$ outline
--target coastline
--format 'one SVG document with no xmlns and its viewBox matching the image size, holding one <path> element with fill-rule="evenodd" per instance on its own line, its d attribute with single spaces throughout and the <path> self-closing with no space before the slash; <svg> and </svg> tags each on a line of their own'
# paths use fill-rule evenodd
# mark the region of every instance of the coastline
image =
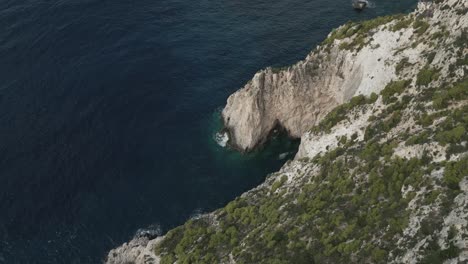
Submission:
<svg viewBox="0 0 468 264">
<path fill-rule="evenodd" d="M 295 159 L 286 163 L 279 171 L 268 176 L 264 183 L 242 195 L 232 203 L 239 201 L 253 203 L 262 195 L 278 195 L 281 190 L 287 193 L 296 188 L 300 188 L 307 175 L 319 174 L 319 167 L 308 163 L 304 160 L 316 159 L 319 155 L 339 147 L 338 139 L 342 137 L 351 138 L 356 134 L 355 141 L 360 142 L 365 141 L 365 129 L 370 123 L 369 119 L 373 114 L 381 113 L 381 109 L 386 107 L 381 98 L 364 104 L 371 104 L 371 108 L 366 108 L 359 103 L 358 107 L 364 107 L 356 111 L 356 123 L 347 123 L 342 121 L 328 133 L 319 134 L 309 131 L 312 127 L 317 126 L 339 105 L 347 104 L 353 98 L 358 96 L 369 97 L 374 93 L 379 94 L 395 79 L 399 77 L 395 70 L 396 66 L 406 57 L 412 58 L 414 68 L 408 69 L 407 76 L 416 76 L 419 69 L 415 65 L 428 63 L 422 55 L 426 47 L 418 45 L 396 54 L 399 46 L 412 47 L 414 32 L 413 28 L 393 30 L 398 24 L 424 14 L 430 8 L 421 3 L 416 11 L 406 16 L 396 16 L 385 19 L 369 29 L 373 37 L 371 41 L 360 46 L 347 36 L 341 39 L 337 35 L 345 28 L 352 28 L 354 24 L 342 26 L 330 34 L 324 45 L 320 46 L 304 60 L 279 72 L 273 72 L 270 67 L 256 74 L 253 80 L 229 99 L 227 109 L 223 110 L 223 118 L 229 130 L 243 128 L 248 131 L 233 132 L 234 147 L 241 142 L 237 149 L 247 152 L 264 143 L 279 119 L 283 120 L 287 131 L 302 138 L 300 149 Z M 309 77 L 304 74 L 308 63 L 319 64 L 319 70 L 325 62 L 317 59 L 326 52 L 331 52 L 333 58 L 341 58 L 342 62 L 338 68 L 326 65 L 322 68 L 333 73 L 329 74 L 316 73 L 311 76 L 329 76 L 319 82 L 332 85 L 316 85 L 317 81 L 313 79 L 303 82 L 296 76 Z M 446 9 L 436 6 L 436 16 L 430 23 L 435 24 L 437 19 L 443 20 L 444 25 L 457 24 L 461 28 L 466 28 L 468 21 L 465 17 L 446 17 Z M 203 215 L 199 220 L 217 228 L 227 208 Z M 316 102 L 308 97 L 302 100 L 295 100 L 305 94 L 304 89 L 309 89 L 311 85 L 323 89 L 318 92 L 326 99 Z M 167 236 L 159 238 L 153 245 L 150 239 L 143 244 L 135 246 L 138 252 L 146 252 L 142 248 L 157 248 Z M 126 248 L 131 242 L 109 253 L 108 263 L 120 263 L 112 256 L 118 252 L 119 256 L 126 256 Z M 154 251 L 150 253 L 141 253 L 138 258 L 144 258 L 151 263 L 159 263 L 160 260 L 151 255 Z M 278 110 L 285 101 L 292 102 L 290 107 L 284 110 Z M 302 109 L 297 110 L 298 105 L 307 104 L 309 108 L 312 101 L 312 107 L 306 110 Z M 416 253 L 410 252 L 402 258 L 416 258 Z M 449 0 L 450 4 L 460 8 L 460 1 Z M 231 252 L 228 259 L 222 263 L 235 263 Z M 350 44 L 359 46 L 357 50 L 353 46 L 351 50 L 343 48 Z M 399 128 L 392 133 L 402 133 L 403 128 Z M 442 53 L 441 57 L 450 55 Z M 359 116 L 358 111 L 365 113 Z M 359 76 L 358 80 L 351 76 Z M 284 117 L 281 113 L 288 113 Z M 270 110 L 265 110 L 268 106 Z M 242 139 L 245 135 L 247 139 Z"/>
</svg>

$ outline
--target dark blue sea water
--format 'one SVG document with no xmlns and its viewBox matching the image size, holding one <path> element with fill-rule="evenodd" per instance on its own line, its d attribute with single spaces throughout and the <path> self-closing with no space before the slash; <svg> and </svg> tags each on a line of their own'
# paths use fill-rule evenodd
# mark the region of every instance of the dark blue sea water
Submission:
<svg viewBox="0 0 468 264">
<path fill-rule="evenodd" d="M 254 0 L 0 0 L 0 263 L 100 263 L 107 251 L 132 237 L 138 228 L 156 226 L 166 230 L 182 223 L 193 214 L 209 211 L 224 205 L 231 199 L 262 182 L 267 173 L 277 170 L 286 161 L 277 159 L 279 154 L 294 151 L 298 144 L 283 138 L 275 140 L 259 152 L 244 156 L 218 146 L 212 138 L 219 126 L 219 111 L 229 95 L 244 84 L 256 71 L 269 65 L 281 66 L 301 59 L 335 27 L 349 20 L 359 20 L 397 12 L 407 12 L 415 6 L 416 0 L 376 0 L 374 8 L 357 13 L 351 9 L 349 0 L 286 0 L 282 1 Z"/>
</svg>

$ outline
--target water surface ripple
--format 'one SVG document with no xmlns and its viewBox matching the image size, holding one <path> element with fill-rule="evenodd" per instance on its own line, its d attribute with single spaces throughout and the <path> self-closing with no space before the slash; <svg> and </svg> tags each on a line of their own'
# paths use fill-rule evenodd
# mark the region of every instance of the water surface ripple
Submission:
<svg viewBox="0 0 468 264">
<path fill-rule="evenodd" d="M 222 148 L 212 139 L 219 126 L 219 108 L 223 106 L 227 97 L 251 78 L 256 71 L 269 65 L 283 66 L 301 59 L 335 27 L 349 20 L 357 20 L 411 10 L 417 0 L 375 1 L 375 7 L 358 14 L 351 9 L 349 0 L 292 0 L 278 1 L 256 0 L 150 0 L 0 0 L 0 139 L 0 263 L 100 263 L 109 249 L 131 238 L 139 228 L 153 226 L 166 230 L 184 222 L 188 217 L 220 207 L 236 196 L 262 182 L 267 173 L 277 170 L 285 162 L 278 155 L 292 150 L 298 146 L 281 137 L 261 152 L 243 156 Z"/>
</svg>

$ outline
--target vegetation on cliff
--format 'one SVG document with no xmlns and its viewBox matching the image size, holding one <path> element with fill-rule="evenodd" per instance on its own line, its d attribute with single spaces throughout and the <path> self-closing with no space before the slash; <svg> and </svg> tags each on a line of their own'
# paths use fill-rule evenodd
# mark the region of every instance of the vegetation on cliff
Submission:
<svg viewBox="0 0 468 264">
<path fill-rule="evenodd" d="M 162 255 L 162 263 L 172 263 L 176 260 L 180 263 L 228 263 L 232 257 L 238 263 L 339 263 L 349 261 L 357 263 L 385 263 L 402 256 L 406 248 L 412 248 L 423 239 L 428 240 L 428 246 L 421 251 L 421 263 L 440 263 L 447 259 L 457 257 L 461 250 L 453 244 L 454 235 L 445 239 L 446 248 L 440 247 L 438 232 L 443 226 L 444 217 L 455 208 L 453 200 L 461 193 L 459 184 L 468 174 L 468 155 L 452 161 L 436 162 L 429 148 L 419 157 L 405 158 L 394 155 L 394 149 L 402 142 L 412 145 L 435 141 L 448 146 L 447 160 L 457 153 L 467 153 L 468 104 L 457 104 L 466 99 L 467 88 L 466 79 L 453 85 L 462 91 L 445 103 L 456 109 L 432 113 L 430 117 L 425 116 L 425 111 L 434 111 L 437 106 L 428 107 L 414 113 L 414 118 L 419 118 L 423 128 L 413 136 L 403 133 L 388 138 L 387 133 L 401 123 L 402 116 L 411 112 L 410 107 L 423 104 L 431 104 L 432 98 L 422 98 L 418 94 L 409 100 L 401 96 L 388 105 L 387 109 L 373 119 L 378 121 L 370 122 L 364 141 L 356 141 L 354 137 L 341 139 L 340 147 L 311 159 L 306 158 L 295 162 L 291 169 L 297 175 L 295 181 L 287 180 L 292 171 L 280 172 L 270 176 L 270 184 L 265 185 L 232 202 L 212 215 L 193 220 L 169 232 L 163 242 L 158 245 L 156 252 Z M 425 217 L 414 235 L 404 238 L 414 210 L 409 209 L 410 202 L 415 206 L 428 206 L 432 209 L 429 216 Z M 320 128 L 331 129 L 344 109 L 376 100 L 359 97 L 347 104 L 336 108 L 321 124 Z M 434 94 L 446 91 L 444 87 L 434 88 Z M 444 120 L 436 127 L 430 127 L 435 120 Z M 396 96 L 403 92 L 399 87 L 391 95 Z M 386 88 L 380 97 L 389 96 Z M 451 225 L 451 232 L 458 232 L 457 228 Z"/>
<path fill-rule="evenodd" d="M 269 176 L 264 184 L 246 193 L 219 210 L 194 219 L 168 232 L 154 248 L 155 254 L 161 257 L 161 263 L 246 263 L 399 263 L 413 262 L 422 263 L 442 263 L 447 260 L 467 262 L 468 212 L 468 73 L 467 57 L 468 44 L 466 31 L 448 32 L 447 26 L 429 19 L 431 9 L 424 9 L 417 14 L 391 16 L 358 23 L 349 23 L 332 32 L 322 45 L 324 51 L 337 47 L 354 52 L 368 46 L 375 29 L 411 34 L 409 44 L 394 52 L 408 54 L 402 59 L 391 63 L 395 78 L 384 85 L 378 94 L 358 95 L 328 112 L 318 125 L 311 128 L 301 143 L 312 149 L 319 149 L 330 135 L 334 138 L 333 143 L 312 155 L 305 154 L 286 164 L 280 171 Z M 436 1 L 441 11 L 461 15 L 456 23 L 468 23 L 468 19 L 463 16 L 468 8 L 462 0 Z M 416 59 L 411 56 L 413 50 L 424 50 L 425 56 Z"/>
</svg>

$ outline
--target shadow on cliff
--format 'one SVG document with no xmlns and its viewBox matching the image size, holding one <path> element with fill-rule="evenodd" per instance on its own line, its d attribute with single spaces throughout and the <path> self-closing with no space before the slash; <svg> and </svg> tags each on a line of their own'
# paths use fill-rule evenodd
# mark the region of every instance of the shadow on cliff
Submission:
<svg viewBox="0 0 468 264">
<path fill-rule="evenodd" d="M 210 126 L 211 142 L 212 148 L 215 153 L 222 154 L 223 158 L 230 160 L 244 161 L 253 160 L 263 161 L 272 160 L 280 161 L 281 160 L 285 161 L 293 158 L 297 152 L 300 144 L 300 139 L 290 137 L 286 129 L 277 123 L 266 138 L 252 150 L 245 151 L 241 151 L 229 144 L 229 141 L 223 136 L 225 135 L 230 137 L 229 132 L 224 127 L 221 115 L 221 110 L 217 110 L 213 115 Z"/>
</svg>

